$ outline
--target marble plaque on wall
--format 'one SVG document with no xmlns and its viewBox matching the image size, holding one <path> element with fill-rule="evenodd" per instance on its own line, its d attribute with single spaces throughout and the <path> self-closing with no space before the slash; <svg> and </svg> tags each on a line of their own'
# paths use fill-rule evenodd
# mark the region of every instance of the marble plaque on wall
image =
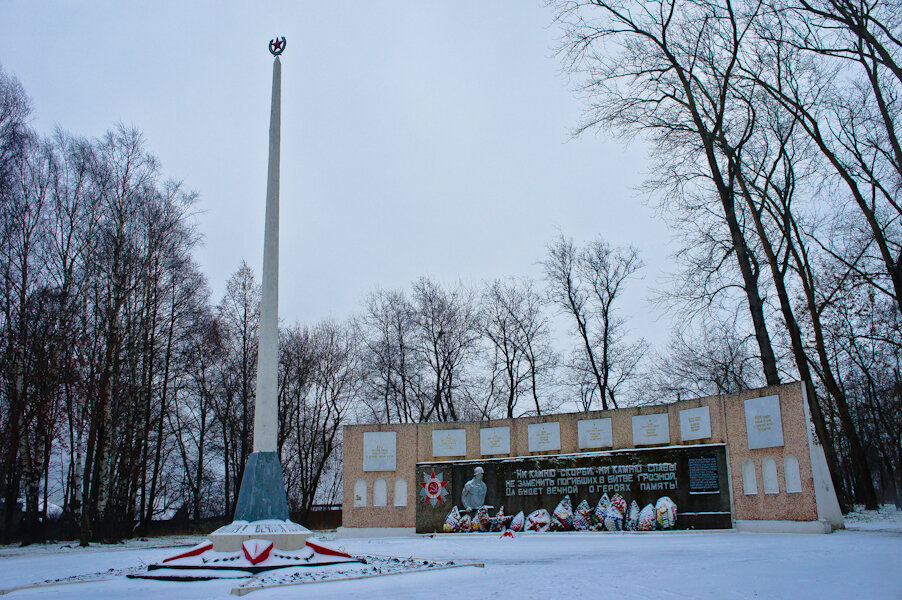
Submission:
<svg viewBox="0 0 902 600">
<path fill-rule="evenodd" d="M 528 446 L 530 452 L 541 451 L 560 450 L 560 426 L 559 422 L 548 422 L 528 425 Z"/>
<path fill-rule="evenodd" d="M 703 439 L 711 437 L 711 428 L 709 406 L 697 407 L 699 408 L 680 410 L 681 441 L 685 441 Z"/>
<path fill-rule="evenodd" d="M 510 454 L 510 427 L 504 426 L 504 427 L 486 428 L 480 429 L 480 451 L 482 455 L 489 455 Z"/>
<path fill-rule="evenodd" d="M 670 442 L 669 431 L 668 413 L 661 413 L 657 414 L 641 415 L 632 416 L 633 442 L 636 445 L 655 444 L 666 444 Z"/>
<path fill-rule="evenodd" d="M 748 449 L 757 449 L 784 446 L 779 399 L 777 395 L 745 400 L 745 408 L 748 444 Z"/>
<path fill-rule="evenodd" d="M 441 430 L 432 430 L 433 454 L 434 457 L 445 457 L 466 456 L 466 429 L 443 429 Z"/>
<path fill-rule="evenodd" d="M 396 432 L 364 432 L 364 445 L 363 471 L 396 471 Z"/>
<path fill-rule="evenodd" d="M 578 441 L 580 449 L 605 448 L 613 446 L 612 433 L 612 419 L 608 418 L 603 418 L 599 419 L 590 419 L 578 421 Z"/>
</svg>

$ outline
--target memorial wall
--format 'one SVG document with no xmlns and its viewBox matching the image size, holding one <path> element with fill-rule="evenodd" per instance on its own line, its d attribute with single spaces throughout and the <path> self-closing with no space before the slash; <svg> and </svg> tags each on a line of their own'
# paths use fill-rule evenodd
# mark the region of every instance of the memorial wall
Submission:
<svg viewBox="0 0 902 600">
<path fill-rule="evenodd" d="M 804 386 L 795 383 L 726 396 L 716 396 L 663 405 L 474 422 L 347 426 L 344 431 L 343 528 L 397 527 L 424 533 L 514 530 L 625 530 L 726 528 L 781 523 L 800 523 L 800 530 L 831 529 L 843 525 L 822 452 L 809 422 Z"/>
</svg>

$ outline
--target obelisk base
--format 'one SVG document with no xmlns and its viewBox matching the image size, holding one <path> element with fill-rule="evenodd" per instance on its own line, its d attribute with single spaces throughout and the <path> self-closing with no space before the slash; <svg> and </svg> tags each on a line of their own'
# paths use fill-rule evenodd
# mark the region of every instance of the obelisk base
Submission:
<svg viewBox="0 0 902 600">
<path fill-rule="evenodd" d="M 250 456 L 246 465 L 238 496 L 233 523 L 222 527 L 210 534 L 209 538 L 218 552 L 235 552 L 241 549 L 243 542 L 251 539 L 272 541 L 277 550 L 294 550 L 304 547 L 307 538 L 312 533 L 306 528 L 290 521 L 282 470 L 277 452 L 254 452 Z"/>
<path fill-rule="evenodd" d="M 304 547 L 312 532 L 301 525 L 288 521 L 265 520 L 252 522 L 237 521 L 216 530 L 208 536 L 214 551 L 219 552 L 241 552 L 244 543 L 253 540 L 265 540 L 272 543 L 275 549 L 285 551 L 293 551 Z"/>
<path fill-rule="evenodd" d="M 281 465 L 276 452 L 253 452 L 249 457 L 243 476 L 234 515 L 234 521 L 289 520 L 289 513 Z"/>
</svg>

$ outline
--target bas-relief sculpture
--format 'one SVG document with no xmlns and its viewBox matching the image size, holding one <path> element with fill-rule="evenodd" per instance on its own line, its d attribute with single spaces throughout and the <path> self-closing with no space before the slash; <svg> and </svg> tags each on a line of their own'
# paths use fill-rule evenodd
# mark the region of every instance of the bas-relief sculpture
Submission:
<svg viewBox="0 0 902 600">
<path fill-rule="evenodd" d="M 477 466 L 474 470 L 474 476 L 464 486 L 461 493 L 461 504 L 468 510 L 475 510 L 485 506 L 485 499 L 487 488 L 483 480 L 484 472 L 483 468 Z"/>
<path fill-rule="evenodd" d="M 584 530 L 592 523 L 586 509 L 597 519 L 610 517 L 610 503 L 626 501 L 625 505 L 616 509 L 619 519 L 625 519 L 631 500 L 636 502 L 636 518 L 644 506 L 652 514 L 663 497 L 667 497 L 684 511 L 680 516 L 678 528 L 723 528 L 732 526 L 732 513 L 729 492 L 726 446 L 722 443 L 661 448 L 587 452 L 545 456 L 524 456 L 466 461 L 453 464 L 443 461 L 417 463 L 417 478 L 423 478 L 440 469 L 456 483 L 451 502 L 431 504 L 418 501 L 416 508 L 416 528 L 419 533 L 493 531 L 502 526 L 513 526 L 515 516 L 522 512 L 519 521 L 521 527 L 530 522 L 530 514 L 540 523 L 543 514 L 546 525 L 562 530 Z M 556 525 L 548 522 L 556 514 L 560 522 Z M 703 486 L 705 493 L 694 493 Z M 502 504 L 503 512 L 496 513 Z"/>
</svg>

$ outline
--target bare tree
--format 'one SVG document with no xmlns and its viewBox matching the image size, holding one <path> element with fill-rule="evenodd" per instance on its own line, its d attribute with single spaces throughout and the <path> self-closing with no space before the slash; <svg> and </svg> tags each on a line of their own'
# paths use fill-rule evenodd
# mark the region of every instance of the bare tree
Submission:
<svg viewBox="0 0 902 600">
<path fill-rule="evenodd" d="M 760 42 L 740 66 L 744 77 L 761 93 L 759 99 L 743 95 L 740 100 L 760 108 L 770 124 L 767 133 L 779 142 L 772 169 L 749 185 L 739 177 L 771 266 L 801 379 L 812 380 L 808 362 L 819 378 L 837 414 L 852 459 L 855 496 L 869 507 L 876 507 L 877 500 L 866 457 L 847 399 L 826 347 L 821 316 L 849 281 L 860 279 L 885 292 L 898 303 L 900 235 L 902 229 L 894 225 L 893 210 L 898 218 L 897 194 L 901 184 L 894 119 L 887 110 L 897 113 L 881 92 L 899 87 L 899 80 L 883 78 L 877 56 L 883 29 L 873 36 L 866 30 L 883 26 L 875 19 L 883 10 L 831 2 L 815 4 L 775 3 L 755 27 Z M 848 189 L 864 220 L 850 223 L 843 208 L 837 208 L 838 230 L 852 230 L 851 243 L 836 243 L 847 236 L 819 235 L 800 221 L 798 201 L 792 206 L 794 193 L 801 184 L 795 161 L 809 166 L 808 178 L 819 178 L 818 196 L 831 180 L 839 184 L 834 193 Z M 784 277 L 788 266 L 794 267 L 807 303 L 806 319 L 812 331 L 814 360 L 807 359 L 801 333 L 790 308 Z M 810 245 L 826 252 L 829 261 L 845 267 L 835 283 L 816 276 L 811 257 Z M 835 475 L 837 462 L 819 402 L 812 396 L 811 409 L 818 435 L 826 442 L 831 471 Z M 776 259 L 763 231 L 762 212 L 771 217 L 785 249 L 784 259 Z M 851 77 L 847 66 L 862 66 L 870 85 Z M 752 194 L 761 198 L 760 209 L 751 199 Z M 845 31 L 839 23 L 858 23 Z M 837 10 L 831 18 L 824 11 Z"/>
<path fill-rule="evenodd" d="M 428 409 L 426 394 L 423 389 L 423 357 L 418 351 L 415 309 L 403 291 L 393 291 L 377 290 L 368 297 L 359 325 L 364 333 L 363 349 L 367 391 L 364 396 L 364 402 L 373 418 L 378 422 L 420 422 Z"/>
<path fill-rule="evenodd" d="M 799 1 L 749 2 L 677 0 L 643 3 L 626 0 L 611 2 L 561 2 L 559 15 L 567 35 L 564 47 L 571 69 L 586 76 L 582 90 L 590 103 L 584 128 L 611 127 L 623 134 L 649 133 L 657 144 L 660 176 L 649 185 L 668 194 L 663 203 L 677 214 L 677 223 L 693 234 L 680 254 L 687 267 L 679 291 L 698 313 L 712 310 L 719 295 L 729 311 L 729 290 L 740 281 L 760 353 L 766 384 L 779 383 L 781 368 L 770 332 L 776 323 L 777 341 L 786 339 L 800 379 L 811 381 L 815 373 L 829 396 L 808 395 L 817 435 L 824 441 L 837 490 L 843 490 L 829 426 L 836 421 L 849 459 L 856 496 L 869 507 L 877 504 L 859 431 L 829 354 L 821 318 L 851 281 L 863 280 L 898 300 L 898 257 L 902 255 L 897 197 L 900 186 L 895 128 L 899 79 L 894 73 L 898 48 L 897 23 L 887 5 Z M 854 224 L 847 244 L 838 233 L 815 225 L 824 218 L 822 196 L 835 194 L 844 187 L 864 219 Z M 846 268 L 833 282 L 817 274 L 813 249 Z M 847 225 L 842 202 L 834 202 L 832 218 Z M 778 313 L 768 304 L 767 292 L 773 289 Z M 729 257 L 735 257 L 736 273 L 725 267 Z M 861 79 L 852 75 L 851 64 L 862 72 Z"/>
<path fill-rule="evenodd" d="M 25 152 L 33 136 L 27 122 L 31 111 L 31 101 L 17 79 L 0 69 L 0 255 L 2 259 L 0 279 L 3 288 L 0 300 L 3 304 L 0 317 L 3 349 L 0 356 L 4 373 L 3 381 L 9 392 L 0 394 L 0 477 L 4 502 L 3 537 L 9 536 L 13 521 L 13 506 L 18 498 L 20 474 L 17 463 L 22 405 L 17 390 L 21 385 L 11 385 L 16 379 L 16 367 L 20 362 L 16 330 L 14 285 L 17 279 L 10 261 L 14 255 L 13 245 L 17 230 L 21 229 L 20 214 L 26 209 L 22 205 L 20 179 Z"/>
<path fill-rule="evenodd" d="M 704 323 L 698 333 L 676 330 L 672 336 L 664 355 L 657 357 L 655 370 L 651 377 L 650 400 L 659 401 L 663 398 L 673 398 L 678 401 L 682 399 L 712 395 L 732 394 L 761 385 L 760 372 L 755 366 L 757 359 L 754 353 L 749 347 L 750 339 L 737 337 L 737 324 L 733 322 L 717 322 L 712 320 Z"/>
<path fill-rule="evenodd" d="M 253 421 L 253 412 L 255 396 L 254 382 L 256 377 L 257 329 L 259 318 L 260 289 L 249 266 L 244 261 L 227 284 L 227 290 L 218 308 L 218 316 L 225 342 L 225 359 L 220 367 L 221 392 L 216 404 L 216 416 L 222 440 L 222 449 L 225 465 L 225 487 L 226 515 L 233 510 L 244 469 L 252 446 L 250 425 Z"/>
<path fill-rule="evenodd" d="M 861 257 L 855 252 L 834 251 L 826 243 L 822 248 L 894 300 L 902 309 L 902 228 L 897 224 L 902 211 L 899 195 L 902 184 L 902 150 L 899 143 L 898 119 L 902 86 L 899 52 L 898 2 L 855 3 L 829 0 L 812 2 L 781 1 L 768 4 L 770 11 L 757 26 L 758 40 L 754 55 L 741 65 L 742 75 L 752 81 L 796 119 L 825 160 L 825 177 L 846 190 L 862 218 L 860 226 L 870 237 L 867 244 L 877 252 Z"/>
<path fill-rule="evenodd" d="M 417 329 L 417 350 L 423 358 L 429 392 L 427 408 L 421 420 L 453 421 L 478 414 L 471 396 L 466 388 L 466 367 L 475 352 L 478 338 L 476 305 L 472 297 L 472 293 L 460 286 L 449 290 L 426 278 L 422 278 L 414 284 L 413 294 Z"/>
<path fill-rule="evenodd" d="M 704 1 L 658 0 L 651 2 L 619 0 L 590 2 L 572 1 L 559 3 L 558 18 L 565 28 L 565 42 L 562 49 L 571 70 L 586 76 L 581 89 L 589 103 L 586 120 L 579 131 L 608 126 L 625 135 L 649 134 L 656 145 L 662 175 L 655 185 L 687 207 L 705 198 L 716 198 L 719 206 L 716 214 L 729 234 L 729 254 L 735 258 L 759 349 L 765 378 L 769 386 L 781 382 L 765 313 L 765 304 L 760 288 L 758 263 L 747 237 L 737 195 L 737 157 L 723 151 L 724 143 L 735 149 L 744 143 L 750 116 L 732 108 L 729 88 L 737 77 L 737 62 L 750 34 L 748 29 L 758 10 L 754 2 L 739 13 L 732 3 L 721 4 Z M 711 214 L 713 207 L 705 203 L 702 210 Z"/>
<path fill-rule="evenodd" d="M 282 448 L 282 455 L 291 505 L 302 513 L 301 519 L 305 520 L 314 502 L 322 480 L 330 466 L 341 439 L 341 428 L 360 390 L 360 356 L 358 340 L 350 328 L 326 322 L 317 325 L 313 330 L 294 326 L 286 332 L 282 363 L 286 381 L 280 408 L 285 414 L 288 432 Z"/>
<path fill-rule="evenodd" d="M 38 535 L 38 505 L 42 455 L 47 446 L 45 437 L 53 434 L 48 429 L 48 408 L 53 399 L 51 377 L 41 339 L 50 329 L 46 324 L 45 304 L 38 301 L 41 296 L 45 299 L 46 268 L 41 256 L 44 232 L 42 225 L 52 192 L 55 156 L 50 144 L 34 141 L 21 150 L 13 175 L 15 184 L 5 200 L 3 210 L 3 243 L 0 247 L 0 262 L 3 266 L 0 300 L 6 332 L 5 358 L 8 412 L 5 430 L 5 452 L 6 506 L 13 506 L 22 476 L 25 489 L 27 542 L 36 540 L 30 535 Z"/>
<path fill-rule="evenodd" d="M 0 198 L 6 200 L 12 191 L 16 177 L 14 173 L 22 159 L 26 146 L 33 135 L 28 125 L 28 121 L 31 111 L 31 101 L 18 79 L 5 73 L 0 66 Z"/>
<path fill-rule="evenodd" d="M 215 367 L 223 358 L 223 343 L 218 323 L 210 313 L 199 315 L 193 327 L 189 330 L 183 357 L 188 377 L 186 393 L 182 394 L 179 406 L 168 413 L 168 420 L 178 447 L 184 481 L 184 488 L 189 496 L 190 514 L 195 521 L 203 517 L 213 515 L 210 497 L 214 495 L 211 460 L 208 452 L 215 416 L 213 408 L 218 388 Z"/>
<path fill-rule="evenodd" d="M 488 340 L 490 347 L 490 358 L 489 401 L 496 400 L 508 418 L 514 418 L 516 405 L 523 396 L 530 396 L 534 408 L 525 412 L 542 415 L 542 401 L 539 394 L 545 395 L 547 385 L 556 363 L 556 358 L 550 344 L 549 323 L 543 312 L 544 302 L 529 280 L 519 281 L 511 279 L 492 281 L 483 291 L 479 331 Z"/>
<path fill-rule="evenodd" d="M 615 248 L 598 238 L 583 248 L 578 248 L 573 241 L 561 235 L 548 249 L 548 254 L 543 262 L 551 300 L 564 313 L 573 319 L 575 332 L 579 340 L 579 348 L 573 355 L 570 366 L 576 377 L 575 384 L 581 391 L 583 410 L 590 410 L 593 398 L 597 397 L 603 410 L 617 406 L 617 392 L 637 374 L 637 367 L 645 352 L 646 345 L 643 339 L 627 344 L 622 320 L 617 314 L 616 304 L 622 299 L 623 284 L 643 266 L 635 247 Z"/>
<path fill-rule="evenodd" d="M 78 364 L 87 334 L 81 319 L 85 314 L 93 269 L 89 260 L 96 251 L 96 234 L 100 212 L 100 193 L 92 174 L 96 169 L 95 148 L 89 140 L 71 136 L 57 130 L 52 141 L 58 157 L 54 186 L 47 212 L 44 258 L 47 262 L 50 284 L 56 291 L 60 309 L 53 333 L 53 343 L 56 347 L 55 367 L 58 371 L 67 424 L 67 438 L 61 442 L 67 447 L 68 459 L 64 505 L 64 519 L 76 523 L 81 513 L 83 446 L 87 405 L 78 382 L 80 378 Z"/>
</svg>

